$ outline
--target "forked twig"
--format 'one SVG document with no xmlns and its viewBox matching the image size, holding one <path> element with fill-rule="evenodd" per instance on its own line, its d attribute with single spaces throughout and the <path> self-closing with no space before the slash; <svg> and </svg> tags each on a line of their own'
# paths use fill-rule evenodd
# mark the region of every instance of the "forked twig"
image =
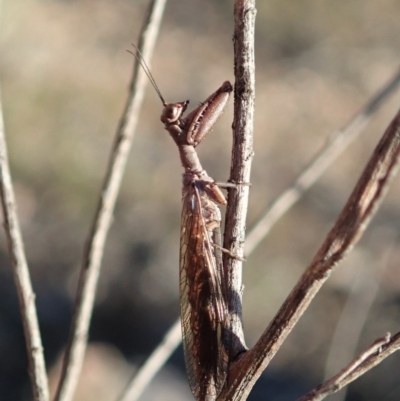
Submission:
<svg viewBox="0 0 400 401">
<path fill-rule="evenodd" d="M 361 236 L 375 212 L 387 189 L 389 182 L 396 170 L 400 152 L 400 113 L 399 111 L 378 144 L 354 190 L 338 219 L 311 263 L 274 318 L 254 347 L 248 352 L 242 355 L 231 367 L 229 375 L 229 381 L 225 397 L 234 400 L 245 399 L 251 390 L 257 379 L 281 346 L 288 335 L 309 305 L 311 301 L 331 273 L 334 267 L 344 258 Z"/>
<path fill-rule="evenodd" d="M 75 307 L 69 340 L 63 362 L 61 377 L 55 398 L 56 401 L 70 401 L 77 385 L 83 362 L 87 341 L 90 318 L 92 313 L 96 289 L 106 237 L 109 229 L 116 200 L 137 122 L 147 80 L 146 76 L 136 61 L 127 102 L 117 131 L 113 148 L 110 157 L 93 222 L 87 241 L 83 257 L 81 270 L 75 303 Z M 154 48 L 166 0 L 152 0 L 147 19 L 141 33 L 139 47 L 142 54 L 149 61 Z"/>
<path fill-rule="evenodd" d="M 375 342 L 356 358 L 345 368 L 337 374 L 298 400 L 299 401 L 319 401 L 338 391 L 367 372 L 393 353 L 396 351 L 400 350 L 400 332 L 391 337 L 389 332 L 384 338 L 377 339 Z"/>
<path fill-rule="evenodd" d="M 1 96 L 0 91 L 0 191 L 2 207 L 4 219 L 4 226 L 11 262 L 14 280 L 17 291 L 23 325 L 29 365 L 29 371 L 33 395 L 35 401 L 48 401 L 49 397 L 47 375 L 35 303 L 35 295 L 33 291 L 17 214 L 17 209 L 11 177 L 8 160 L 2 111 Z"/>
</svg>

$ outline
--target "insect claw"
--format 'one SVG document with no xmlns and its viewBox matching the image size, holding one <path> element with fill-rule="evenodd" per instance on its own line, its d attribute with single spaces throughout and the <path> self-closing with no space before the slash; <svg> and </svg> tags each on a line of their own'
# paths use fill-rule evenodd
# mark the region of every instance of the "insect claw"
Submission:
<svg viewBox="0 0 400 401">
<path fill-rule="evenodd" d="M 244 182 L 242 183 L 224 182 L 220 182 L 214 181 L 214 184 L 222 188 L 237 188 L 241 186 L 253 186 L 251 185 L 253 184 Z"/>
<path fill-rule="evenodd" d="M 214 243 L 212 245 L 217 249 L 218 249 L 222 252 L 227 254 L 233 258 L 240 261 L 245 262 L 247 261 L 246 258 L 241 257 L 232 253 L 228 250 Z"/>
</svg>

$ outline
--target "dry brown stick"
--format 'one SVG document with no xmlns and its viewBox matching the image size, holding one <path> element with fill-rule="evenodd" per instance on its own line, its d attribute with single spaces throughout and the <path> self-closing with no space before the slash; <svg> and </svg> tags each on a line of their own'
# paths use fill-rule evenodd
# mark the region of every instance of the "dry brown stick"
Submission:
<svg viewBox="0 0 400 401">
<path fill-rule="evenodd" d="M 256 17 L 255 0 L 236 0 L 234 7 L 235 30 L 234 35 L 235 98 L 234 111 L 232 156 L 230 176 L 230 182 L 239 184 L 250 182 L 251 163 L 253 158 L 253 128 L 255 88 L 254 39 L 255 15 Z M 228 340 L 230 358 L 234 358 L 238 353 L 246 349 L 242 324 L 242 261 L 224 254 L 224 268 L 227 279 L 227 302 L 230 314 L 229 328 L 232 334 Z M 244 247 L 246 220 L 249 191 L 249 185 L 240 185 L 236 188 L 228 191 L 228 204 L 226 212 L 226 220 L 224 234 L 224 248 L 229 250 L 231 254 L 242 256 Z"/>
<path fill-rule="evenodd" d="M 61 377 L 55 398 L 56 401 L 70 401 L 77 385 L 83 362 L 87 341 L 89 324 L 92 312 L 105 241 L 111 222 L 114 208 L 132 141 L 134 131 L 138 122 L 139 111 L 148 79 L 136 59 L 130 90 L 125 108 L 117 130 L 114 145 L 112 150 L 91 229 L 85 247 L 75 303 L 75 307 L 70 335 L 64 359 Z M 152 0 L 148 15 L 140 36 L 139 49 L 144 58 L 149 62 L 154 48 L 166 0 Z"/>
<path fill-rule="evenodd" d="M 366 350 L 349 364 L 349 365 L 336 375 L 319 386 L 298 400 L 299 401 L 319 401 L 338 391 L 367 372 L 381 362 L 386 358 L 396 351 L 400 350 L 400 333 L 398 333 L 391 337 L 390 334 L 383 338 L 377 340 Z"/>
<path fill-rule="evenodd" d="M 330 275 L 332 270 L 346 255 L 361 236 L 382 199 L 391 178 L 395 173 L 400 151 L 400 113 L 399 111 L 377 146 L 348 201 L 335 224 L 311 263 L 268 327 L 252 349 L 241 356 L 230 368 L 227 390 L 223 396 L 231 400 L 242 400 L 246 398 L 260 375 L 274 356 L 315 295 Z"/>
<path fill-rule="evenodd" d="M 11 262 L 14 280 L 17 291 L 27 350 L 27 354 L 29 363 L 29 371 L 34 401 L 49 401 L 48 383 L 43 350 L 35 304 L 35 295 L 33 291 L 17 214 L 17 209 L 12 182 L 9 166 L 6 144 L 0 92 L 0 191 L 4 221 L 4 226 Z"/>
<path fill-rule="evenodd" d="M 268 233 L 272 227 L 305 193 L 321 176 L 333 162 L 360 134 L 370 121 L 372 117 L 379 109 L 393 92 L 397 89 L 400 83 L 400 69 L 391 80 L 386 83 L 346 125 L 340 130 L 332 134 L 329 140 L 297 178 L 292 186 L 288 187 L 283 193 L 276 198 L 259 221 L 246 238 L 245 253 L 247 255 L 252 252 L 255 248 Z"/>
</svg>

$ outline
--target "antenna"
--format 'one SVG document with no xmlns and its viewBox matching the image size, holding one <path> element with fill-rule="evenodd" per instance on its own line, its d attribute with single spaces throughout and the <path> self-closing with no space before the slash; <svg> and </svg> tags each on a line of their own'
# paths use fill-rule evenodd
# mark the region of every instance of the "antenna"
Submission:
<svg viewBox="0 0 400 401">
<path fill-rule="evenodd" d="M 133 55 L 139 63 L 148 77 L 152 85 L 156 91 L 159 97 L 162 102 L 163 106 L 166 106 L 166 103 L 152 74 L 145 60 L 144 59 L 142 54 L 139 49 L 136 45 L 132 44 L 136 51 L 136 54 L 127 49 L 127 51 Z"/>
</svg>

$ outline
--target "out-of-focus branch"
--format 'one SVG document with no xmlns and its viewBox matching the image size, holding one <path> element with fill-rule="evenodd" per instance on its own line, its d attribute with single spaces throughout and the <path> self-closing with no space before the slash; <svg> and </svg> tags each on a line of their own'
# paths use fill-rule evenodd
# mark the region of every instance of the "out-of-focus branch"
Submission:
<svg viewBox="0 0 400 401">
<path fill-rule="evenodd" d="M 167 332 L 162 341 L 134 376 L 122 394 L 118 399 L 118 401 L 137 401 L 141 395 L 156 374 L 165 363 L 173 352 L 181 342 L 182 335 L 181 332 L 181 324 L 179 318 L 172 327 Z"/>
<path fill-rule="evenodd" d="M 29 370 L 31 381 L 33 396 L 35 401 L 48 401 L 49 397 L 47 375 L 35 303 L 35 295 L 33 291 L 17 214 L 17 209 L 11 177 L 8 160 L 2 111 L 1 96 L 0 91 L 0 191 L 5 230 L 11 262 L 14 280 L 17 291 L 23 325 L 29 365 Z"/>
<path fill-rule="evenodd" d="M 361 263 L 355 272 L 355 279 L 352 285 L 345 304 L 342 310 L 334 331 L 328 353 L 323 380 L 327 380 L 333 376 L 356 352 L 356 348 L 371 308 L 377 296 L 381 282 L 381 277 L 388 263 L 389 257 L 392 251 L 393 243 L 390 239 L 392 232 L 388 233 L 382 229 L 373 230 L 374 232 L 367 248 L 362 251 L 364 260 L 369 263 Z M 346 398 L 347 387 L 339 394 L 335 394 L 334 401 L 344 401 Z M 383 244 L 386 246 L 384 253 L 377 252 L 378 246 Z"/>
<path fill-rule="evenodd" d="M 330 138 L 326 144 L 297 178 L 294 183 L 273 201 L 263 216 L 257 223 L 246 238 L 245 251 L 246 255 L 250 254 L 254 249 L 269 232 L 274 224 L 291 208 L 320 177 L 333 162 L 361 133 L 370 121 L 373 116 L 385 102 L 388 98 L 398 87 L 400 83 L 400 69 L 394 77 L 381 88 L 377 92 L 353 118 L 340 130 L 331 134 Z"/>
<path fill-rule="evenodd" d="M 148 78 L 136 60 L 129 96 L 117 130 L 113 148 L 110 157 L 93 222 L 85 247 L 75 303 L 75 307 L 70 335 L 63 364 L 60 382 L 55 397 L 55 401 L 70 401 L 74 393 L 80 374 L 86 349 L 89 325 L 92 312 L 106 237 L 109 229 L 116 200 L 125 168 L 126 162 L 139 116 L 139 112 Z M 140 36 L 139 49 L 144 58 L 149 63 L 153 52 L 166 0 L 152 0 L 148 15 Z"/>
<path fill-rule="evenodd" d="M 228 190 L 228 204 L 226 212 L 226 218 L 224 236 L 224 248 L 229 250 L 234 255 L 242 256 L 244 247 L 246 220 L 248 204 L 249 188 L 251 165 L 253 157 L 253 129 L 255 90 L 254 37 L 255 19 L 256 13 L 255 0 L 236 0 L 234 7 L 235 30 L 234 35 L 234 67 L 235 73 L 233 138 L 230 181 L 234 183 L 239 184 L 237 188 Z M 224 253 L 224 268 L 227 281 L 227 292 L 226 296 L 230 317 L 229 325 L 230 337 L 227 341 L 229 345 L 229 354 L 231 359 L 246 348 L 243 332 L 242 321 L 242 261 L 228 256 Z"/>
<path fill-rule="evenodd" d="M 367 372 L 381 362 L 386 358 L 396 351 L 400 350 L 400 332 L 391 337 L 389 333 L 385 337 L 377 340 L 366 350 L 354 360 L 349 365 L 336 375 L 322 384 L 312 391 L 299 399 L 297 401 L 319 401 L 338 391 Z"/>
<path fill-rule="evenodd" d="M 278 312 L 276 316 L 252 349 L 240 356 L 236 363 L 232 363 L 228 377 L 229 382 L 224 397 L 231 400 L 241 400 L 246 398 L 257 380 L 309 305 L 313 298 L 330 275 L 333 269 L 349 252 L 363 233 L 375 212 L 387 189 L 390 180 L 396 171 L 400 152 L 400 112 L 398 112 L 377 146 L 347 203 L 341 213 L 337 221 L 309 266 Z"/>
</svg>

